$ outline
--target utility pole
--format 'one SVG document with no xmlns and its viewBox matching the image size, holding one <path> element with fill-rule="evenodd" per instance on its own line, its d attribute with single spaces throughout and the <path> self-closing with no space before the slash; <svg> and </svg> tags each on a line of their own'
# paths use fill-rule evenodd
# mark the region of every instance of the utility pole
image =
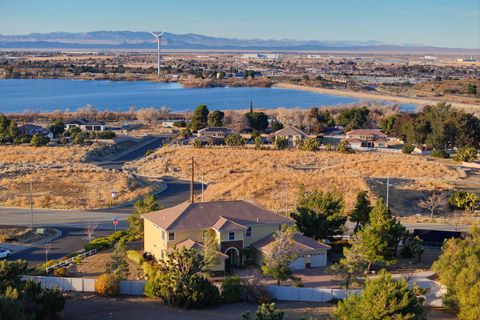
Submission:
<svg viewBox="0 0 480 320">
<path fill-rule="evenodd" d="M 204 174 L 202 171 L 202 204 L 204 201 Z"/>
<path fill-rule="evenodd" d="M 34 182 L 30 181 L 29 192 L 30 190 L 30 203 L 31 219 L 31 227 L 33 230 L 34 225 L 33 214 L 33 183 Z"/>
<path fill-rule="evenodd" d="M 191 197 L 191 203 L 194 203 L 194 158 L 192 155 L 191 162 L 191 183 L 190 187 Z"/>
<path fill-rule="evenodd" d="M 288 185 L 286 185 L 285 201 L 285 212 L 288 213 Z"/>
<path fill-rule="evenodd" d="M 389 177 L 387 177 L 387 183 L 386 188 L 387 186 L 386 195 L 386 206 L 388 210 L 389 207 L 389 190 L 390 184 Z"/>
</svg>

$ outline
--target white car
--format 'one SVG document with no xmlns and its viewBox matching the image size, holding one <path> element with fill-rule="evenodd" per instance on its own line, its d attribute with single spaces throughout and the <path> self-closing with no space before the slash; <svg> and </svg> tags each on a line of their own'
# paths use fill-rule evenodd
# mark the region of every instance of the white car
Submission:
<svg viewBox="0 0 480 320">
<path fill-rule="evenodd" d="M 0 259 L 4 259 L 8 257 L 11 253 L 12 252 L 8 249 L 2 248 L 0 248 Z"/>
</svg>

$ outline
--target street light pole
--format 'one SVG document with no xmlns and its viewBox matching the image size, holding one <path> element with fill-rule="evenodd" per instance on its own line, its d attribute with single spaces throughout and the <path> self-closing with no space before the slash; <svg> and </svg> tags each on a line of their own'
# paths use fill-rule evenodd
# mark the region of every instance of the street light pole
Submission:
<svg viewBox="0 0 480 320">
<path fill-rule="evenodd" d="M 34 225 L 33 214 L 33 183 L 34 182 L 30 181 L 30 185 L 29 189 L 30 193 L 30 203 L 31 219 L 31 227 L 33 230 Z"/>
</svg>

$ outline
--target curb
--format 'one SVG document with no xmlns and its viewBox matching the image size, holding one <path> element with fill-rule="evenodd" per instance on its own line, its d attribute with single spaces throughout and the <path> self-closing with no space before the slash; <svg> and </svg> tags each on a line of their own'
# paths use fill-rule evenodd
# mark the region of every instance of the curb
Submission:
<svg viewBox="0 0 480 320">
<path fill-rule="evenodd" d="M 61 237 L 64 234 L 59 229 L 53 228 L 49 228 L 56 231 L 56 234 L 52 236 L 30 244 L 22 245 L 20 249 L 12 252 L 12 255 L 19 253 L 34 247 L 53 241 Z"/>
</svg>

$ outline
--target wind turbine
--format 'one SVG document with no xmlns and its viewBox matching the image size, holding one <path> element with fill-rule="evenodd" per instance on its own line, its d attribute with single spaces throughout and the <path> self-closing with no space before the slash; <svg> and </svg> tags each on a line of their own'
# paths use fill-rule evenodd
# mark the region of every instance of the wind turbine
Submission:
<svg viewBox="0 0 480 320">
<path fill-rule="evenodd" d="M 159 33 L 161 34 L 157 34 L 153 32 L 150 33 L 157 39 L 157 76 L 160 77 L 160 46 L 162 35 L 165 33 L 163 32 Z"/>
</svg>

